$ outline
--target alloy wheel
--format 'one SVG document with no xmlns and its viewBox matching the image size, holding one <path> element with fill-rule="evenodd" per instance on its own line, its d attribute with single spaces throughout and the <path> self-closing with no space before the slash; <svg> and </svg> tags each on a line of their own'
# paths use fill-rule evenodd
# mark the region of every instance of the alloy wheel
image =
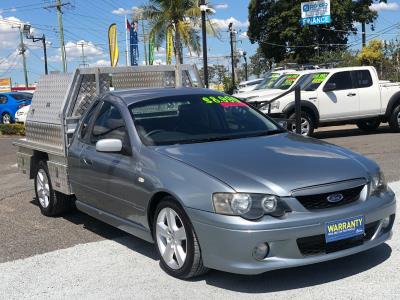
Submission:
<svg viewBox="0 0 400 300">
<path fill-rule="evenodd" d="M 7 113 L 5 113 L 2 117 L 2 123 L 5 124 L 10 124 L 11 122 L 11 116 Z"/>
<path fill-rule="evenodd" d="M 176 270 L 182 268 L 186 260 L 187 254 L 187 236 L 185 228 L 181 219 L 177 213 L 171 207 L 164 207 L 159 213 L 157 217 L 156 230 L 156 238 L 159 251 L 165 263 L 172 269 Z"/>
<path fill-rule="evenodd" d="M 40 204 L 43 208 L 47 208 L 49 206 L 50 200 L 50 187 L 48 178 L 46 172 L 42 169 L 40 169 L 37 174 L 36 179 L 36 187 L 38 198 Z"/>
<path fill-rule="evenodd" d="M 302 117 L 301 120 L 301 135 L 306 136 L 308 136 L 310 129 L 310 124 L 309 122 L 306 118 Z M 296 124 L 292 124 L 292 130 L 295 134 L 296 132 Z"/>
</svg>

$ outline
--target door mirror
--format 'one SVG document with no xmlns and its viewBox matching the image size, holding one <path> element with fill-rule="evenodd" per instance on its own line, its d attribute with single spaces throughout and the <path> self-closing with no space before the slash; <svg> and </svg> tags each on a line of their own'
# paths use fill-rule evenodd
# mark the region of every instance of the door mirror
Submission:
<svg viewBox="0 0 400 300">
<path fill-rule="evenodd" d="M 324 87 L 323 91 L 326 92 L 330 92 L 336 90 L 336 83 L 331 82 L 327 82 Z"/>
<path fill-rule="evenodd" d="M 121 152 L 122 150 L 122 141 L 118 139 L 101 139 L 103 140 L 99 140 L 96 144 L 96 151 L 101 152 Z"/>
</svg>

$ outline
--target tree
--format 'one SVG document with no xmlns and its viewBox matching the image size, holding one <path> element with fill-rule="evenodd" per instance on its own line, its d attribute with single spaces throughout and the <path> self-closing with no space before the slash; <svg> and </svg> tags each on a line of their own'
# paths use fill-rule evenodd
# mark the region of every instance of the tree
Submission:
<svg viewBox="0 0 400 300">
<path fill-rule="evenodd" d="M 301 26 L 300 21 L 301 12 L 300 5 L 305 0 L 287 0 L 283 1 L 267 0 L 251 0 L 249 7 L 249 19 L 250 25 L 248 31 L 248 35 L 252 43 L 257 42 L 264 57 L 270 61 L 279 62 L 283 60 L 290 55 L 299 63 L 304 63 L 309 62 L 310 58 L 322 52 L 337 50 L 346 48 L 349 35 L 357 31 L 354 22 L 372 22 L 377 18 L 377 13 L 369 9 L 369 5 L 374 2 L 380 2 L 371 0 L 361 0 L 356 2 L 351 0 L 331 0 L 331 13 L 332 23 L 327 25 L 309 26 Z"/>
<path fill-rule="evenodd" d="M 368 45 L 362 49 L 358 56 L 358 58 L 361 64 L 366 65 L 372 65 L 376 67 L 380 65 L 384 57 L 383 46 L 383 45 L 382 41 L 375 39 L 370 41 L 369 41 Z"/>
<path fill-rule="evenodd" d="M 199 5 L 199 0 L 149 0 L 149 4 L 142 6 L 144 18 L 148 20 L 151 28 L 150 35 L 154 35 L 155 39 L 156 45 L 160 46 L 162 42 L 166 39 L 166 35 L 168 31 L 172 32 L 174 37 L 174 49 L 176 64 L 181 64 L 183 61 L 182 45 L 186 46 L 189 50 L 194 52 L 199 55 L 201 51 L 200 46 L 200 37 L 199 33 L 200 29 L 200 23 L 201 13 Z M 214 29 L 209 19 L 208 20 L 208 27 L 215 35 L 219 35 Z M 206 14 L 211 15 L 212 11 L 208 10 Z"/>
</svg>

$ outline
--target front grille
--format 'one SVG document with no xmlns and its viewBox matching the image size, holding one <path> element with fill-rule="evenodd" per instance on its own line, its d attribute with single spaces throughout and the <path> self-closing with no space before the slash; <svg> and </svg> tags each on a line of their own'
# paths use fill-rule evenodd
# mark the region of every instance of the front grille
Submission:
<svg viewBox="0 0 400 300">
<path fill-rule="evenodd" d="M 371 223 L 365 225 L 365 233 L 362 235 L 333 242 L 326 243 L 324 234 L 320 235 L 306 237 L 297 239 L 297 244 L 300 251 L 302 255 L 307 256 L 331 253 L 351 248 L 357 246 L 362 245 L 366 241 L 368 241 L 372 238 L 376 231 L 379 221 Z"/>
<path fill-rule="evenodd" d="M 344 205 L 349 204 L 358 200 L 361 192 L 364 187 L 364 185 L 353 188 L 334 192 L 314 195 L 300 196 L 295 197 L 305 208 L 310 210 L 323 209 L 332 208 Z M 343 198 L 340 202 L 332 203 L 327 200 L 328 196 L 333 194 L 342 194 Z"/>
</svg>

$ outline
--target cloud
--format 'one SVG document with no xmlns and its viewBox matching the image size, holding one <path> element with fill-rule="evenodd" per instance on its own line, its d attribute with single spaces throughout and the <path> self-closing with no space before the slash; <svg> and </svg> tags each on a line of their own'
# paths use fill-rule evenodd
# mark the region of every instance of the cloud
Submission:
<svg viewBox="0 0 400 300">
<path fill-rule="evenodd" d="M 81 40 L 81 41 L 74 42 L 70 41 L 65 44 L 66 54 L 67 60 L 69 61 L 73 60 L 78 61 L 81 59 L 82 53 L 82 48 L 81 44 L 84 44 L 83 49 L 87 60 L 98 60 L 106 57 L 106 53 L 105 53 L 104 49 L 94 44 L 93 42 Z M 61 51 L 58 47 L 57 54 L 53 55 L 54 56 L 49 57 L 49 61 L 61 61 Z"/>
<path fill-rule="evenodd" d="M 112 14 L 123 15 L 141 14 L 143 10 L 140 8 L 136 6 L 134 6 L 130 8 L 120 8 L 113 10 L 112 9 Z"/>
<path fill-rule="evenodd" d="M 231 17 L 227 19 L 217 19 L 215 18 L 211 19 L 212 24 L 216 27 L 220 29 L 227 29 L 230 23 L 233 23 L 233 27 L 236 28 L 246 28 L 249 26 L 249 22 L 247 21 L 243 22 L 238 20 L 233 17 Z"/>
<path fill-rule="evenodd" d="M 8 55 L 4 57 L 0 56 L 0 73 L 9 72 L 13 69 L 20 67 L 22 63 L 20 62 L 22 61 L 20 57 L 19 52 L 18 50 L 14 50 L 13 52 Z M 27 50 L 26 55 L 28 55 L 29 54 Z M 4 74 L 4 76 L 7 76 L 9 74 Z"/>
<path fill-rule="evenodd" d="M 110 62 L 109 60 L 101 59 L 99 60 L 98 60 L 95 62 L 90 64 L 90 66 L 104 67 L 108 66 L 106 67 L 110 66 Z"/>
<path fill-rule="evenodd" d="M 8 49 L 17 47 L 19 42 L 19 35 L 18 28 L 12 28 L 22 26 L 23 22 L 19 19 L 15 17 L 11 17 L 3 18 L 0 14 L 0 48 L 6 48 Z"/>
<path fill-rule="evenodd" d="M 226 9 L 228 8 L 228 4 L 224 3 L 220 3 L 222 4 L 217 4 L 213 6 L 215 9 Z"/>
<path fill-rule="evenodd" d="M 381 2 L 379 3 L 373 3 L 370 7 L 371 10 L 379 12 L 380 11 L 395 11 L 399 10 L 400 7 L 398 3 L 387 3 Z"/>
<path fill-rule="evenodd" d="M 242 39 L 247 39 L 248 38 L 247 31 L 243 31 L 245 32 L 241 32 L 239 37 Z"/>
</svg>

